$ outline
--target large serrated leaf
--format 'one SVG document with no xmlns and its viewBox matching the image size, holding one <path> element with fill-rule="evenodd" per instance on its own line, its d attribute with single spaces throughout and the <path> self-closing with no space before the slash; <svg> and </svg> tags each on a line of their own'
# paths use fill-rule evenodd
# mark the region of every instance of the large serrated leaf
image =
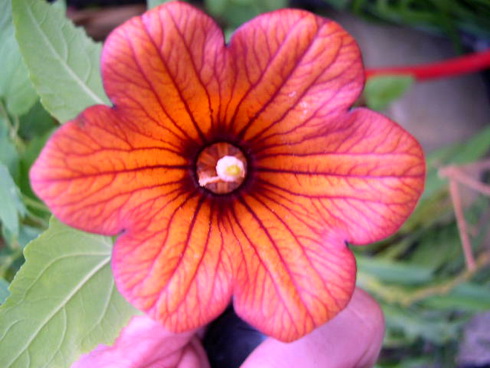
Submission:
<svg viewBox="0 0 490 368">
<path fill-rule="evenodd" d="M 86 107 L 97 104 L 107 104 L 108 100 L 103 89 L 100 74 L 100 57 L 101 47 L 88 38 L 83 30 L 75 27 L 64 15 L 61 9 L 53 6 L 44 1 L 34 0 L 15 0 L 12 4 L 16 35 L 22 55 L 30 72 L 31 78 L 45 108 L 59 120 L 64 122 L 75 117 Z"/>
<path fill-rule="evenodd" d="M 17 237 L 19 233 L 19 215 L 24 216 L 26 213 L 26 209 L 21 199 L 20 192 L 11 176 L 7 167 L 0 162 L 0 198 L 2 202 L 0 206 L 0 221 L 5 228 L 12 234 Z"/>
<path fill-rule="evenodd" d="M 10 287 L 10 296 L 0 310 L 0 368 L 67 368 L 83 353 L 90 351 L 99 344 L 111 344 L 120 330 L 137 311 L 124 300 L 115 287 L 109 263 L 112 245 L 112 241 L 108 238 L 81 232 L 70 228 L 53 219 L 48 230 L 27 246 L 25 252 L 26 262 L 17 274 Z"/>
<path fill-rule="evenodd" d="M 38 98 L 36 93 L 32 87 L 28 77 L 28 71 L 21 57 L 20 51 L 14 36 L 14 29 L 12 19 L 11 4 L 9 0 L 0 1 L 0 63 L 1 67 L 0 74 L 0 96 L 5 102 L 6 108 L 10 114 L 20 116 L 28 111 Z"/>
</svg>

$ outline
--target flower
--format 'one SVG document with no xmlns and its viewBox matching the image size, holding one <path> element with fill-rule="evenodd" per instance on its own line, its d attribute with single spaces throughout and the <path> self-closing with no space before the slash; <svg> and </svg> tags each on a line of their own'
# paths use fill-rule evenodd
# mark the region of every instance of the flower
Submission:
<svg viewBox="0 0 490 368">
<path fill-rule="evenodd" d="M 396 231 L 412 211 L 422 191 L 425 169 L 423 154 L 417 141 L 388 118 L 363 108 L 350 109 L 362 91 L 364 75 L 359 49 L 354 40 L 338 24 L 301 10 L 281 10 L 259 16 L 238 29 L 226 46 L 221 31 L 211 18 L 186 3 L 170 2 L 131 20 L 114 30 L 104 45 L 102 57 L 102 78 L 113 107 L 97 105 L 89 108 L 59 129 L 51 138 L 30 172 L 33 188 L 61 221 L 82 230 L 117 237 L 111 264 L 119 291 L 133 304 L 172 331 L 181 332 L 202 326 L 218 316 L 233 298 L 235 310 L 245 320 L 263 332 L 284 341 L 296 340 L 332 318 L 346 306 L 354 290 L 356 265 L 348 244 L 362 245 L 382 239 Z M 232 179 L 226 180 L 217 173 L 217 162 L 226 155 L 235 158 L 222 164 Z"/>
</svg>

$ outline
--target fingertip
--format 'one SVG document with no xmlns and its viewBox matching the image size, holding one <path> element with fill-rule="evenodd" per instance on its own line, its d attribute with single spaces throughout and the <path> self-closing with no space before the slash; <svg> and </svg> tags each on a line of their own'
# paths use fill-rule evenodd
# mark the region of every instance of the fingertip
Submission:
<svg viewBox="0 0 490 368">
<path fill-rule="evenodd" d="M 210 368 L 209 362 L 205 352 L 201 344 L 195 336 L 184 349 L 180 360 L 176 368 Z"/>
<path fill-rule="evenodd" d="M 385 328 L 385 321 L 383 312 L 380 306 L 373 297 L 363 290 L 358 288 L 354 292 L 352 300 L 349 306 L 350 310 L 354 317 L 359 323 L 359 329 L 365 338 L 363 340 L 365 344 L 365 349 L 363 354 L 360 354 L 356 368 L 368 368 L 374 366 L 382 347 L 384 338 Z"/>
<path fill-rule="evenodd" d="M 348 306 L 335 318 L 306 336 L 291 343 L 284 343 L 271 338 L 264 341 L 249 357 L 240 368 L 294 368 L 298 367 L 307 368 L 321 367 L 326 368 L 363 368 L 372 367 L 376 361 L 381 349 L 384 335 L 384 317 L 381 309 L 375 300 L 368 294 L 357 288 Z"/>
</svg>

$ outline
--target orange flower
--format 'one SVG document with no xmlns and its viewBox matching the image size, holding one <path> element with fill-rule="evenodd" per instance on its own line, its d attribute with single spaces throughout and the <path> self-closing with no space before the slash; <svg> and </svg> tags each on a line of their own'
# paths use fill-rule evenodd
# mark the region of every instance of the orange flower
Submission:
<svg viewBox="0 0 490 368">
<path fill-rule="evenodd" d="M 130 302 L 175 332 L 184 331 L 206 324 L 221 313 L 232 298 L 237 314 L 261 331 L 287 342 L 299 338 L 335 316 L 349 302 L 355 283 L 355 260 L 347 244 L 364 244 L 384 238 L 397 230 L 413 209 L 423 188 L 425 166 L 421 147 L 407 132 L 385 117 L 363 108 L 349 109 L 360 94 L 364 82 L 361 58 L 356 42 L 336 23 L 299 10 L 283 10 L 259 16 L 236 31 L 228 45 L 214 20 L 185 3 L 169 2 L 125 23 L 111 34 L 103 49 L 102 73 L 105 89 L 114 106 L 93 106 L 59 129 L 50 140 L 31 171 L 32 186 L 62 222 L 86 231 L 117 236 L 112 264 L 118 289 Z"/>
</svg>

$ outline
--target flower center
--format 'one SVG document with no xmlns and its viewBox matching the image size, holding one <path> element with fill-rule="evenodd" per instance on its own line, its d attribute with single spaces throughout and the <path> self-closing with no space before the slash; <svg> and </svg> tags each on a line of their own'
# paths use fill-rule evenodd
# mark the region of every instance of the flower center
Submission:
<svg viewBox="0 0 490 368">
<path fill-rule="evenodd" d="M 196 163 L 196 172 L 198 180 L 200 186 L 205 188 L 214 193 L 220 194 L 224 194 L 232 192 L 240 186 L 246 177 L 246 158 L 240 149 L 230 143 L 219 142 L 206 147 L 200 154 Z"/>
</svg>

